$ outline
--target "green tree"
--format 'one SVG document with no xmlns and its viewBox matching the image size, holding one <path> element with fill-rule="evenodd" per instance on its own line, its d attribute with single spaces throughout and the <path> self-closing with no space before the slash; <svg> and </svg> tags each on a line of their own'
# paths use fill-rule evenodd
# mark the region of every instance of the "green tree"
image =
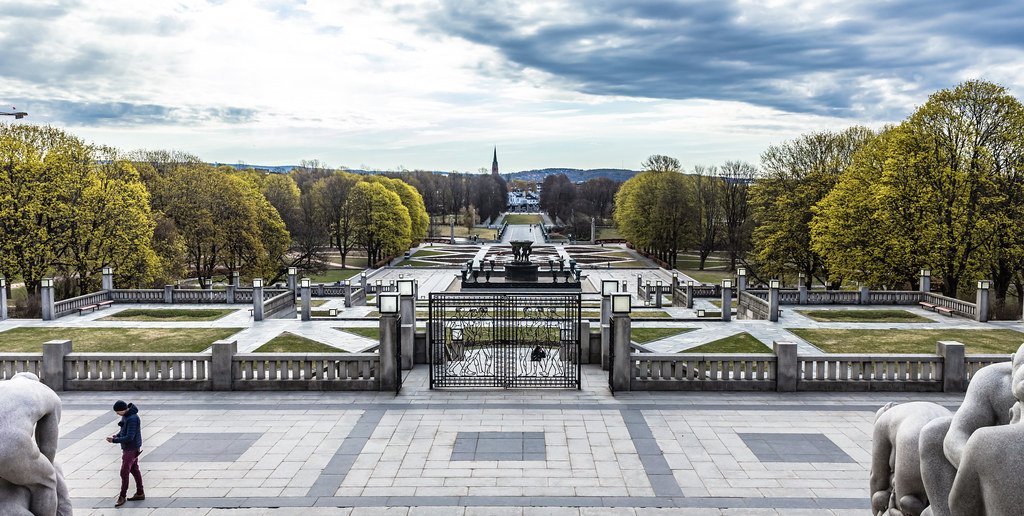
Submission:
<svg viewBox="0 0 1024 516">
<path fill-rule="evenodd" d="M 411 220 L 407 209 L 402 203 L 398 194 L 390 190 L 379 182 L 360 181 L 351 189 L 349 201 L 353 207 L 353 228 L 356 240 L 366 250 L 369 263 L 371 266 L 385 257 L 393 256 L 411 247 Z"/>
<path fill-rule="evenodd" d="M 316 208 L 317 217 L 325 228 L 329 230 L 331 243 L 338 251 L 341 258 L 341 267 L 345 267 L 348 254 L 357 244 L 357 239 L 354 227 L 354 207 L 350 202 L 350 193 L 352 188 L 361 181 L 355 174 L 339 171 L 316 181 L 311 188 L 311 202 Z"/>
<path fill-rule="evenodd" d="M 722 217 L 724 222 L 725 242 L 725 247 L 729 254 L 730 264 L 730 270 L 735 270 L 737 261 L 744 258 L 751 245 L 750 239 L 753 227 L 753 222 L 749 200 L 749 188 L 758 173 L 756 166 L 744 162 L 728 161 L 721 168 L 722 177 L 725 183 L 722 195 Z"/>
<path fill-rule="evenodd" d="M 416 242 L 426 238 L 429 224 L 429 219 L 422 196 L 417 190 L 403 180 L 374 175 L 365 177 L 364 180 L 383 184 L 387 188 L 398 195 L 403 206 L 408 210 L 411 222 L 410 233 L 412 241 Z"/>
<path fill-rule="evenodd" d="M 691 190 L 694 194 L 694 226 L 696 230 L 696 240 L 699 259 L 699 270 L 704 270 L 707 258 L 716 248 L 719 243 L 719 234 L 722 224 L 722 205 L 721 198 L 723 194 L 724 184 L 723 180 L 717 176 L 717 167 L 706 168 L 702 166 L 695 166 L 694 175 L 689 178 L 692 185 Z"/>
<path fill-rule="evenodd" d="M 678 161 L 664 156 L 653 156 L 643 163 L 649 169 L 624 182 L 615 197 L 614 219 L 622 235 L 636 247 L 653 253 L 674 268 L 678 252 L 692 241 L 694 231 L 690 200 L 692 196 L 689 183 L 679 171 Z"/>
<path fill-rule="evenodd" d="M 765 175 L 754 184 L 750 191 L 756 223 L 753 233 L 753 243 L 758 275 L 769 277 L 780 277 L 789 272 L 803 272 L 808 286 L 815 278 L 825 283 L 831 277 L 821 256 L 811 248 L 809 225 L 813 216 L 812 207 L 828 194 L 850 162 L 855 151 L 874 135 L 872 131 L 862 127 L 853 127 L 840 132 L 821 132 L 804 135 L 794 140 L 770 147 L 762 154 L 762 167 Z M 841 278 L 833 277 L 834 281 L 841 282 Z"/>
</svg>

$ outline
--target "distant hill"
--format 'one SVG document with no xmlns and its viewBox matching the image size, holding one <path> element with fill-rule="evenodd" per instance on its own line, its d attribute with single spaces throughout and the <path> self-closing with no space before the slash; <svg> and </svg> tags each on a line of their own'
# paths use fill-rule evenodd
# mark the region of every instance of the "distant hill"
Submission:
<svg viewBox="0 0 1024 516">
<path fill-rule="evenodd" d="M 603 177 L 620 182 L 624 182 L 640 172 L 626 169 L 590 169 L 586 170 L 569 168 L 546 168 L 542 169 L 523 171 L 502 175 L 506 180 L 510 180 L 514 179 L 528 181 L 541 182 L 548 176 L 553 175 L 564 174 L 573 182 L 583 182 L 592 179 Z"/>
<path fill-rule="evenodd" d="M 228 166 L 237 169 L 252 169 L 266 171 L 272 173 L 279 173 L 286 174 L 299 167 L 296 165 L 287 165 L 271 166 L 233 163 L 208 163 L 214 167 L 221 166 Z"/>
</svg>

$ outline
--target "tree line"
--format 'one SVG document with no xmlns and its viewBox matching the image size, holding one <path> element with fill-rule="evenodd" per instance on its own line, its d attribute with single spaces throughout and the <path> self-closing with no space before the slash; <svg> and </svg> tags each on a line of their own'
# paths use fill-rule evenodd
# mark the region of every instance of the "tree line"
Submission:
<svg viewBox="0 0 1024 516">
<path fill-rule="evenodd" d="M 236 273 L 278 281 L 292 265 L 316 273 L 330 264 L 329 249 L 336 249 L 343 265 L 355 248 L 364 253 L 371 265 L 405 250 L 427 235 L 428 217 L 421 194 L 409 184 L 394 178 L 329 170 L 313 161 L 287 175 L 211 166 L 188 154 L 171 151 L 138 151 L 127 153 L 106 146 L 91 145 L 63 130 L 46 126 L 0 124 L 0 274 L 24 281 L 30 300 L 25 313 L 37 312 L 40 281 L 46 277 L 56 277 L 59 298 L 98 290 L 103 267 L 114 267 L 118 285 L 155 288 L 193 274 L 203 288 L 209 287 L 214 276 Z"/>
<path fill-rule="evenodd" d="M 997 307 L 1005 302 L 1009 288 L 1015 287 L 1018 298 L 1024 298 L 1024 159 L 1024 106 L 1003 87 L 986 81 L 973 80 L 936 92 L 904 121 L 875 130 L 857 126 L 838 131 L 813 132 L 768 148 L 762 153 L 760 167 L 733 161 L 717 169 L 697 167 L 690 176 L 682 174 L 677 159 L 654 155 L 644 163 L 644 171 L 623 184 L 615 200 L 615 218 L 621 233 L 638 247 L 648 250 L 674 266 L 679 250 L 697 250 L 702 262 L 711 251 L 728 250 L 732 267 L 741 261 L 756 278 L 764 279 L 802 274 L 807 285 L 818 283 L 835 287 L 852 281 L 876 288 L 916 288 L 920 269 L 932 270 L 933 284 L 948 296 L 973 292 L 975 278 L 991 278 Z"/>
<path fill-rule="evenodd" d="M 605 178 L 594 178 L 578 184 L 573 183 L 565 174 L 548 175 L 542 183 L 539 202 L 541 210 L 547 213 L 553 221 L 562 225 L 579 240 L 590 239 L 591 219 L 601 221 L 612 217 L 615 195 L 621 183 Z"/>
<path fill-rule="evenodd" d="M 699 258 L 698 268 L 703 270 L 711 253 L 720 250 L 728 251 L 731 269 L 744 258 L 749 248 L 753 221 L 749 199 L 751 181 L 757 176 L 757 168 L 749 163 L 730 160 L 720 167 L 695 166 L 692 174 L 683 174 L 681 165 L 676 158 L 655 154 L 644 161 L 642 172 L 624 183 L 615 196 L 614 204 L 615 208 L 614 219 L 621 234 L 636 247 L 651 254 L 674 268 L 677 264 L 678 254 L 685 250 L 695 250 Z"/>
</svg>

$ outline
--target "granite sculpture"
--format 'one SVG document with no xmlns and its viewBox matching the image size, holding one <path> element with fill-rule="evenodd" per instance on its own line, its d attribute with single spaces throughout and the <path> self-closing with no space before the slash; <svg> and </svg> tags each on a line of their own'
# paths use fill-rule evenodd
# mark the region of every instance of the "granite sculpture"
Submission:
<svg viewBox="0 0 1024 516">
<path fill-rule="evenodd" d="M 1021 514 L 1024 509 L 1024 465 L 1020 462 L 1024 454 L 1024 427 L 1021 423 L 1022 403 L 1024 394 L 1024 345 L 1014 357 L 1012 364 L 1011 389 L 1015 402 L 1009 411 L 1010 424 L 980 428 L 972 434 L 960 452 L 956 476 L 949 497 L 951 514 L 966 514 L 984 516 L 1009 516 Z"/>
<path fill-rule="evenodd" d="M 888 515 L 891 509 L 900 510 L 900 514 L 919 516 L 928 504 L 928 499 L 923 481 L 919 451 L 921 429 L 932 420 L 951 416 L 951 412 L 944 407 L 931 402 L 913 402 L 896 405 L 889 403 L 877 411 L 874 427 L 870 485 L 873 514 Z"/>
<path fill-rule="evenodd" d="M 1024 503 L 1024 475 L 1013 452 L 1024 452 L 1024 426 L 1018 426 L 1024 406 L 1024 344 L 1009 362 L 997 363 L 982 368 L 973 375 L 960 408 L 952 416 L 918 402 L 882 407 L 876 416 L 873 445 L 871 479 L 872 510 L 875 515 L 898 516 L 905 514 L 928 516 L 1020 514 Z M 906 444 L 914 441 L 918 443 L 916 462 L 913 453 L 899 453 L 899 442 Z M 923 485 L 924 497 L 919 491 L 918 478 Z"/>
<path fill-rule="evenodd" d="M 36 375 L 31 373 L 18 373 L 9 380 L 0 382 L 0 464 L 0 478 L 4 495 L 0 497 L 5 505 L 14 505 L 18 508 L 0 507 L 0 514 L 17 514 L 20 509 L 35 516 L 70 515 L 70 504 L 62 476 L 54 464 L 58 444 L 61 401 L 54 391 L 41 383 Z M 64 507 L 64 512 L 59 512 L 59 507 Z"/>
</svg>

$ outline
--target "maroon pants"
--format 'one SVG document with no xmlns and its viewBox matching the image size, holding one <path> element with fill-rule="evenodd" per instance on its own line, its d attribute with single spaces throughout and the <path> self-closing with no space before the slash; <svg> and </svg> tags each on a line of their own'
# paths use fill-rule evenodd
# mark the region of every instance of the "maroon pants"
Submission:
<svg viewBox="0 0 1024 516">
<path fill-rule="evenodd" d="M 142 449 L 138 450 L 122 450 L 122 463 L 120 471 L 121 485 L 119 496 L 123 497 L 127 496 L 127 492 L 129 483 L 129 473 L 134 477 L 137 489 L 136 492 L 143 492 L 143 483 L 141 473 L 138 464 L 138 459 Z"/>
</svg>

